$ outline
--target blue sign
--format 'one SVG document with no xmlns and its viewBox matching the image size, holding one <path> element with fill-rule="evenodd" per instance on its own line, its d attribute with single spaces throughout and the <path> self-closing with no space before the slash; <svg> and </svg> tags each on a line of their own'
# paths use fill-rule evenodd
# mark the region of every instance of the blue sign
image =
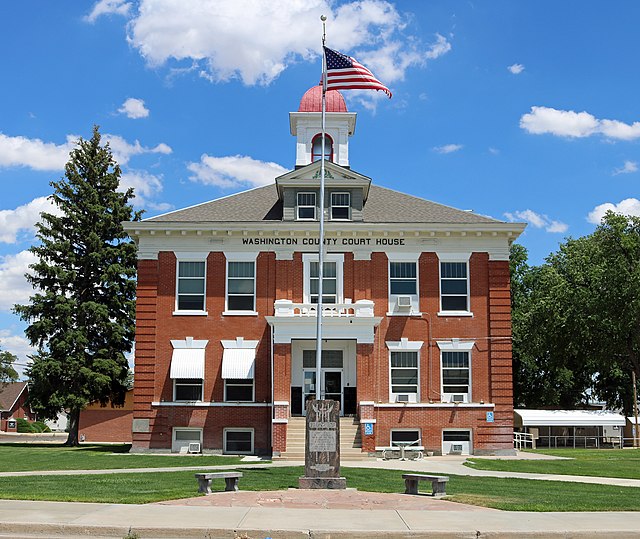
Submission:
<svg viewBox="0 0 640 539">
<path fill-rule="evenodd" d="M 364 423 L 364 434 L 367 435 L 373 435 L 374 430 L 374 426 L 373 423 Z"/>
<path fill-rule="evenodd" d="M 489 422 L 494 422 L 494 412 L 492 411 L 487 411 L 486 414 L 486 421 Z"/>
</svg>

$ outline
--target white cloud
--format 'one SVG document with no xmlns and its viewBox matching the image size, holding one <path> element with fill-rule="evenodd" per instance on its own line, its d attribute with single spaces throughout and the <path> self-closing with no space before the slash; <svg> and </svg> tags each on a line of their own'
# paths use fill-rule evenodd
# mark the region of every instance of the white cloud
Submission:
<svg viewBox="0 0 640 539">
<path fill-rule="evenodd" d="M 524 220 L 536 228 L 543 228 L 550 233 L 565 233 L 568 229 L 568 225 L 560 221 L 550 219 L 547 215 L 539 214 L 532 210 L 528 209 L 523 211 L 516 211 L 512 213 L 508 212 L 504 214 L 507 219 L 512 222 L 520 220 Z"/>
<path fill-rule="evenodd" d="M 500 150 L 494 147 L 489 147 L 488 150 L 492 155 L 498 155 L 500 154 Z"/>
<path fill-rule="evenodd" d="M 29 270 L 28 265 L 37 261 L 37 257 L 30 252 L 25 250 L 13 255 L 0 256 L 0 311 L 10 312 L 15 304 L 22 304 L 26 303 L 33 292 L 31 285 L 26 281 L 24 274 Z"/>
<path fill-rule="evenodd" d="M 449 144 L 445 145 L 439 146 L 432 148 L 435 152 L 442 154 L 447 154 L 459 151 L 463 148 L 463 145 L 459 144 Z"/>
<path fill-rule="evenodd" d="M 587 215 L 587 221 L 596 225 L 600 224 L 602 219 L 608 210 L 615 213 L 619 213 L 625 215 L 640 216 L 640 200 L 633 198 L 629 198 L 623 200 L 617 204 L 607 202 L 597 206 Z"/>
<path fill-rule="evenodd" d="M 8 167 L 23 166 L 38 170 L 48 171 L 63 170 L 66 163 L 69 159 L 69 152 L 75 148 L 80 137 L 76 135 L 68 135 L 66 143 L 58 145 L 54 143 L 43 142 L 39 139 L 31 139 L 21 136 L 12 137 L 0 133 L 0 167 Z M 121 165 L 127 164 L 130 158 L 135 155 L 151 153 L 171 154 L 172 150 L 167 144 L 161 143 L 154 147 L 150 148 L 142 146 L 138 140 L 131 144 L 119 135 L 102 134 L 103 143 L 108 141 L 115 159 Z"/>
<path fill-rule="evenodd" d="M 626 160 L 623 166 L 614 170 L 613 175 L 633 173 L 638 171 L 638 163 L 630 160 Z"/>
<path fill-rule="evenodd" d="M 94 23 L 100 16 L 110 14 L 115 14 L 124 16 L 128 15 L 132 6 L 131 2 L 123 0 L 99 0 L 94 6 L 90 14 L 83 19 L 90 23 Z"/>
<path fill-rule="evenodd" d="M 124 191 L 130 187 L 134 189 L 135 197 L 132 202 L 139 207 L 155 210 L 166 211 L 174 207 L 170 204 L 166 203 L 158 203 L 151 200 L 159 195 L 163 189 L 162 179 L 145 171 L 138 171 L 132 170 L 123 173 L 121 178 L 120 191 Z"/>
<path fill-rule="evenodd" d="M 134 143 L 130 143 L 120 136 L 108 134 L 104 134 L 102 138 L 104 142 L 108 142 L 115 160 L 121 165 L 126 165 L 132 156 L 137 155 L 151 153 L 171 154 L 172 150 L 168 145 L 161 143 L 152 148 L 142 146 L 137 139 Z"/>
<path fill-rule="evenodd" d="M 35 170 L 51 171 L 63 169 L 69 158 L 69 153 L 74 147 L 79 137 L 72 135 L 67 136 L 67 142 L 63 144 L 48 143 L 38 139 L 31 139 L 21 136 L 12 137 L 0 133 L 0 167 L 26 166 Z"/>
<path fill-rule="evenodd" d="M 150 112 L 145 106 L 144 100 L 139 99 L 135 98 L 127 98 L 120 109 L 117 111 L 124 114 L 128 117 L 134 119 L 144 118 L 148 117 Z"/>
<path fill-rule="evenodd" d="M 525 70 L 525 66 L 522 64 L 515 63 L 507 67 L 508 70 L 513 74 L 517 75 L 521 73 Z"/>
<path fill-rule="evenodd" d="M 320 15 L 327 14 L 331 47 L 354 56 L 369 67 L 386 85 L 403 78 L 408 67 L 424 65 L 426 59 L 435 59 L 450 50 L 451 45 L 442 35 L 436 35 L 436 43 L 424 46 L 416 36 L 405 36 L 406 18 L 393 4 L 384 0 L 356 0 L 336 6 L 334 0 L 272 0 L 265 2 L 250 0 L 200 0 L 196 2 L 185 2 L 181 0 L 141 0 L 138 13 L 129 21 L 128 39 L 152 67 L 172 62 L 172 67 L 184 68 L 184 64 L 197 64 L 201 76 L 215 82 L 239 78 L 246 85 L 270 84 L 288 67 L 300 61 L 316 60 L 320 72 Z"/>
<path fill-rule="evenodd" d="M 288 170 L 274 162 L 266 162 L 255 160 L 250 157 L 238 155 L 234 156 L 216 157 L 203 154 L 199 163 L 188 163 L 188 168 L 193 174 L 189 179 L 205 184 L 218 186 L 224 188 L 232 188 L 246 186 L 252 187 L 266 185 L 273 182 L 276 177 L 285 173 Z"/>
<path fill-rule="evenodd" d="M 597 134 L 601 134 L 610 139 L 627 140 L 633 140 L 640 137 L 640 121 L 629 124 L 616 120 L 598 119 L 586 111 L 580 112 L 559 110 L 547 107 L 533 106 L 530 113 L 523 115 L 520 120 L 520 127 L 531 134 L 551 134 L 564 137 L 582 138 Z"/>
<path fill-rule="evenodd" d="M 10 329 L 0 329 L 0 347 L 2 351 L 10 352 L 18 357 L 18 361 L 13 365 L 15 370 L 19 373 L 20 378 L 24 378 L 24 372 L 26 365 L 31 363 L 31 359 L 27 356 L 34 354 L 36 350 L 32 347 L 27 339 L 24 335 L 14 335 Z"/>
<path fill-rule="evenodd" d="M 0 210 L 0 242 L 9 243 L 15 243 L 18 241 L 20 232 L 26 232 L 31 235 L 35 232 L 35 225 L 40 219 L 40 213 L 45 212 L 55 214 L 59 213 L 58 207 L 54 204 L 46 197 L 39 197 L 26 204 L 20 206 L 13 210 Z"/>
</svg>

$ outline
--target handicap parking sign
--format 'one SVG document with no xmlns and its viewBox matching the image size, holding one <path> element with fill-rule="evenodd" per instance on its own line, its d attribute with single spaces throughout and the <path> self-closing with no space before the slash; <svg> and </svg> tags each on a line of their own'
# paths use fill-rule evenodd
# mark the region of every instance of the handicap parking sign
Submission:
<svg viewBox="0 0 640 539">
<path fill-rule="evenodd" d="M 367 435 L 373 435 L 373 423 L 365 423 L 364 426 L 364 434 Z"/>
<path fill-rule="evenodd" d="M 489 422 L 494 422 L 494 412 L 492 411 L 487 411 L 486 414 L 486 421 Z"/>
</svg>

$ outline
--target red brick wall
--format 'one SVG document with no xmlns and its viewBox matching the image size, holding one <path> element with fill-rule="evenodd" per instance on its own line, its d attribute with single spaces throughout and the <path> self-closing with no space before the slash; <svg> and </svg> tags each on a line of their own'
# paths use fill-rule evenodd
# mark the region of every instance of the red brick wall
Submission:
<svg viewBox="0 0 640 539">
<path fill-rule="evenodd" d="M 423 253 L 419 259 L 420 316 L 385 317 L 388 307 L 388 261 L 385 253 L 374 252 L 370 260 L 354 260 L 352 253 L 344 253 L 344 296 L 375 301 L 375 315 L 384 318 L 375 332 L 374 344 L 357 346 L 357 400 L 381 403 L 389 402 L 389 352 L 385 341 L 398 341 L 402 338 L 424 342 L 420 354 L 420 395 L 423 402 L 440 401 L 440 351 L 435 340 L 470 339 L 476 341 L 472 353 L 472 401 L 495 402 L 495 424 L 486 423 L 486 408 L 471 407 L 375 408 L 375 435 L 364 440 L 366 448 L 388 443 L 389 430 L 401 420 L 403 428 L 419 427 L 423 430 L 424 444 L 435 450 L 440 449 L 442 428 L 473 428 L 474 448 L 481 451 L 511 448 L 512 422 L 512 397 L 508 262 L 490 262 L 487 253 L 473 253 L 469 264 L 472 317 L 439 316 L 439 262 L 436 253 Z M 274 299 L 303 300 L 303 265 L 301 252 L 295 253 L 292 260 L 276 260 L 274 253 L 261 253 L 257 258 L 256 305 L 259 316 L 224 316 L 226 260 L 222 252 L 211 252 L 207 259 L 206 316 L 175 316 L 176 258 L 172 252 L 161 252 L 157 261 L 142 260 L 139 264 L 134 414 L 136 418 L 149 418 L 151 432 L 133 434 L 134 446 L 142 448 L 170 448 L 172 426 L 205 427 L 204 449 L 222 448 L 222 426 L 251 427 L 256 429 L 255 448 L 270 448 L 272 434 L 274 451 L 286 449 L 286 423 L 271 424 L 272 412 L 270 407 L 151 407 L 152 401 L 172 401 L 172 386 L 169 371 L 172 352 L 171 339 L 207 339 L 204 391 L 204 401 L 222 402 L 224 394 L 224 383 L 220 376 L 223 349 L 219 340 L 240 337 L 260 341 L 256 358 L 255 393 L 257 403 L 269 402 L 271 397 L 270 348 L 270 329 L 263 316 L 273 314 Z M 274 401 L 289 401 L 291 380 L 290 344 L 279 344 L 274 347 Z"/>
<path fill-rule="evenodd" d="M 115 408 L 107 407 L 102 409 L 95 408 L 84 410 L 80 413 L 79 431 L 79 435 L 84 437 L 84 442 L 124 442 L 128 443 L 132 441 L 132 427 L 133 411 L 121 408 Z"/>
</svg>

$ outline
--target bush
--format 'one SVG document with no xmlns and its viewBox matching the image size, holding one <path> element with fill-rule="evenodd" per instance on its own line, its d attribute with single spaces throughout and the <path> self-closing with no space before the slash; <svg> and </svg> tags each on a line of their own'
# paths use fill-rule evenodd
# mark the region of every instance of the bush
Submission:
<svg viewBox="0 0 640 539">
<path fill-rule="evenodd" d="M 22 418 L 17 418 L 17 432 L 22 433 L 47 433 L 52 431 L 44 422 L 38 421 L 34 422 L 30 422 Z"/>
</svg>

